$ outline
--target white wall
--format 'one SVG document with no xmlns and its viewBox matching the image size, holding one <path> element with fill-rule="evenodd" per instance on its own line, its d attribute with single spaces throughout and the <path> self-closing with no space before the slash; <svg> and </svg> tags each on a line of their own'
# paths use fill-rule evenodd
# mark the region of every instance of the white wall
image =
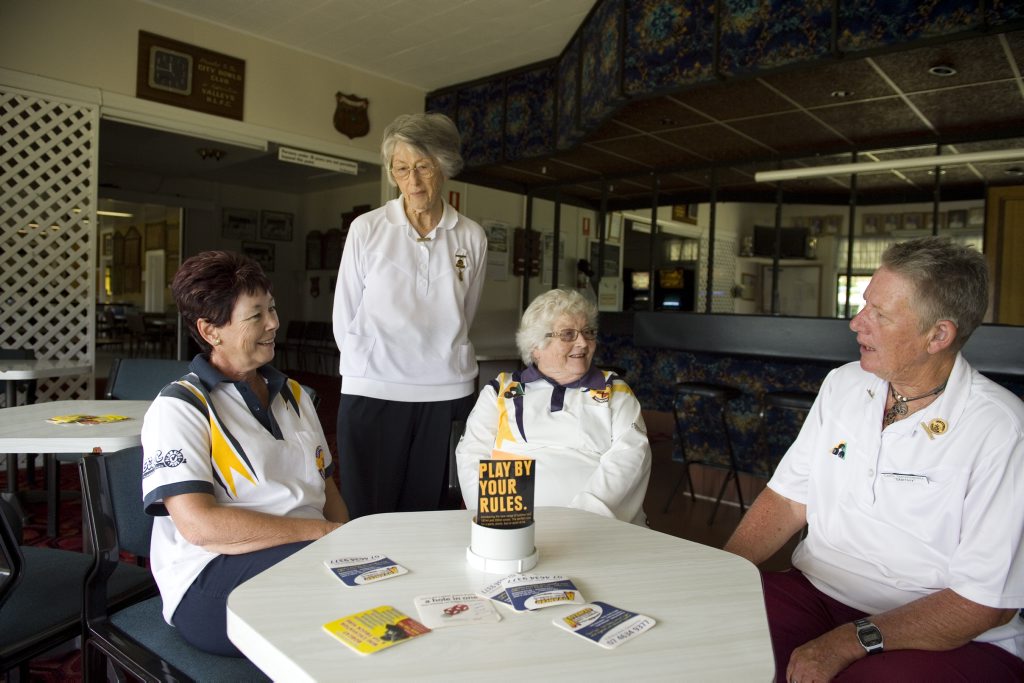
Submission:
<svg viewBox="0 0 1024 683">
<path fill-rule="evenodd" d="M 4 0 L 0 10 L 0 64 L 4 68 L 103 90 L 105 104 L 112 99 L 135 97 L 138 51 L 138 32 L 142 30 L 245 60 L 244 123 L 201 114 L 197 116 L 239 130 L 254 126 L 320 140 L 334 147 L 331 151 L 370 161 L 375 159 L 381 131 L 399 114 L 423 110 L 424 91 L 320 58 L 135 0 Z M 370 133 L 353 141 L 332 128 L 338 90 L 369 98 Z M 181 116 L 180 108 L 153 104 L 169 116 Z"/>
</svg>

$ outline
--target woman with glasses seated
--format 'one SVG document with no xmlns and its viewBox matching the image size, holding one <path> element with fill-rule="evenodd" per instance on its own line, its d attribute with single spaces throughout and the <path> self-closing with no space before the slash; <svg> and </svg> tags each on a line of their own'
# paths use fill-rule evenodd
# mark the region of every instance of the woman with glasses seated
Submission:
<svg viewBox="0 0 1024 683">
<path fill-rule="evenodd" d="M 341 261 L 334 302 L 333 329 L 340 352 L 340 370 L 343 378 L 337 424 L 337 439 L 342 492 L 352 518 L 374 513 L 439 509 L 445 493 L 448 446 L 452 420 L 465 420 L 472 406 L 477 364 L 468 333 L 478 305 L 484 281 L 487 243 L 483 229 L 442 198 L 444 182 L 462 171 L 459 131 L 447 116 L 429 113 L 400 116 L 385 129 L 380 151 L 390 182 L 402 195 L 352 221 Z"/>
<path fill-rule="evenodd" d="M 568 506 L 643 525 L 646 520 L 642 507 L 651 470 L 651 452 L 639 403 L 626 383 L 614 373 L 590 366 L 596 349 L 597 307 L 577 291 L 554 289 L 536 298 L 524 313 L 515 339 L 526 370 L 500 374 L 481 391 L 456 452 L 460 483 L 467 508 L 476 508 L 479 461 L 489 458 L 531 458 L 536 461 L 535 506 Z"/>
</svg>

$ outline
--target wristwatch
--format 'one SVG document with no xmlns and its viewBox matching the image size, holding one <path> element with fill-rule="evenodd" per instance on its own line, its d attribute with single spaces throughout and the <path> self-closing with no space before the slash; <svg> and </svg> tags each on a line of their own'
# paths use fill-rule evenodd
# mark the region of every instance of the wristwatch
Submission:
<svg viewBox="0 0 1024 683">
<path fill-rule="evenodd" d="M 868 655 L 879 653 L 883 651 L 883 639 L 879 628 L 867 619 L 863 618 L 854 621 L 858 640 Z"/>
</svg>

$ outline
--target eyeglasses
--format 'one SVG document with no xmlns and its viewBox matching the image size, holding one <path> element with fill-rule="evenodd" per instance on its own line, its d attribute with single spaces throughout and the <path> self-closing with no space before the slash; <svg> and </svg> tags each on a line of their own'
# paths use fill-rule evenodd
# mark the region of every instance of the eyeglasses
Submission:
<svg viewBox="0 0 1024 683">
<path fill-rule="evenodd" d="M 570 328 L 563 329 L 559 331 L 545 334 L 545 337 L 557 337 L 560 341 L 569 343 L 576 341 L 581 333 L 585 341 L 595 341 L 598 332 L 596 328 L 588 327 L 581 330 Z"/>
<path fill-rule="evenodd" d="M 429 179 L 435 174 L 436 169 L 433 165 L 425 163 L 417 163 L 414 167 L 404 166 L 391 167 L 391 174 L 397 179 L 405 180 L 410 174 L 414 170 L 418 176 L 423 179 Z"/>
</svg>

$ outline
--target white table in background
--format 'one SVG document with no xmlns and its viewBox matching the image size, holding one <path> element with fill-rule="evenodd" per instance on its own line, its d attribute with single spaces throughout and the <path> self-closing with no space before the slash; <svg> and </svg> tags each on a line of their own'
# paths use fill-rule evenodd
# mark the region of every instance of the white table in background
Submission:
<svg viewBox="0 0 1024 683">
<path fill-rule="evenodd" d="M 6 453 L 13 461 L 13 454 L 41 454 L 72 453 L 83 454 L 115 451 L 140 445 L 143 417 L 152 401 L 102 400 L 63 400 L 0 409 L 0 453 Z M 115 414 L 131 418 L 124 421 L 91 425 L 71 424 L 58 425 L 46 421 L 55 415 L 88 414 L 94 415 Z M 55 535 L 55 496 L 48 496 L 48 535 Z M 48 463 L 49 478 L 48 489 L 57 485 L 55 463 Z"/>
<path fill-rule="evenodd" d="M 599 680 L 696 680 L 771 681 L 775 671 L 759 572 L 750 562 L 720 550 L 578 510 L 543 507 L 536 512 L 537 573 L 567 575 L 573 579 L 587 601 L 598 600 L 655 618 L 655 628 L 614 650 L 607 650 L 554 626 L 551 619 L 571 613 L 574 606 L 552 607 L 528 613 L 513 613 L 499 606 L 503 620 L 490 625 L 443 628 L 367 657 L 354 652 L 321 630 L 325 622 L 385 604 L 418 619 L 413 600 L 418 595 L 474 591 L 501 577 L 472 569 L 464 560 L 470 532 L 470 511 L 445 511 L 373 515 L 354 520 L 237 588 L 229 597 L 227 626 L 230 639 L 258 666 L 274 680 L 300 681 Z M 383 553 L 411 571 L 406 575 L 353 589 L 345 586 L 323 566 L 323 560 L 371 553 Z"/>
<path fill-rule="evenodd" d="M 92 373 L 92 365 L 81 361 L 69 360 L 22 359 L 1 359 L 0 364 L 0 381 L 8 380 L 6 391 L 6 407 L 15 407 L 16 395 L 14 381 L 79 375 Z"/>
</svg>

